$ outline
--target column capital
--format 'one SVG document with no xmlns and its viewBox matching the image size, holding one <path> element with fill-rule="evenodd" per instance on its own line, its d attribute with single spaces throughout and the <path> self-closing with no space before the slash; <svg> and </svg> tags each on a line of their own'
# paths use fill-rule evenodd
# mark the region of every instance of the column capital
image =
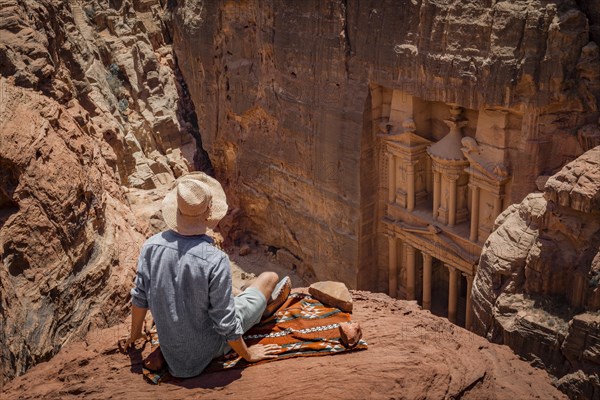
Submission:
<svg viewBox="0 0 600 400">
<path fill-rule="evenodd" d="M 431 255 L 426 253 L 422 251 L 422 256 L 424 260 L 431 260 L 432 258 L 432 256 Z"/>
</svg>

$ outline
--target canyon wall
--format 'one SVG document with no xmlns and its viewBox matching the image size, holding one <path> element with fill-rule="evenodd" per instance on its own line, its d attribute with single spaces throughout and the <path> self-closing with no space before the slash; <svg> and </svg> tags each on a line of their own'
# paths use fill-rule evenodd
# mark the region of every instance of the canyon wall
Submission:
<svg viewBox="0 0 600 400">
<path fill-rule="evenodd" d="M 147 205 L 178 176 L 192 168 L 204 168 L 207 161 L 200 147 L 196 119 L 177 69 L 168 33 L 160 18 L 162 6 L 158 0 L 132 1 L 32 1 L 0 0 L 0 384 L 38 362 L 48 359 L 66 343 L 85 334 L 91 326 L 105 326 L 119 322 L 129 309 L 129 291 L 134 277 L 138 248 L 150 232 L 148 223 L 161 217 L 142 209 L 143 218 L 136 216 L 135 204 Z"/>
<path fill-rule="evenodd" d="M 484 246 L 473 288 L 474 316 L 473 330 L 494 342 L 508 344 L 516 352 L 536 365 L 544 368 L 557 378 L 555 384 L 572 398 L 598 398 L 600 394 L 600 273 L 600 146 L 596 146 L 566 166 L 547 181 L 543 193 L 532 193 L 519 204 L 510 206 L 496 221 L 496 228 Z M 600 129 L 596 128 L 596 136 L 600 136 Z"/>
<path fill-rule="evenodd" d="M 420 0 L 352 2 L 340 1 L 171 1 L 170 5 L 174 47 L 198 115 L 203 143 L 233 206 L 241 210 L 234 238 L 253 237 L 270 246 L 280 260 L 299 270 L 307 279 L 338 279 L 353 287 L 387 291 L 387 244 L 380 222 L 385 204 L 385 157 L 376 127 L 385 124 L 393 106 L 392 91 L 420 102 L 433 111 L 422 121 L 414 119 L 424 136 L 448 133 L 442 119 L 449 117 L 448 104 L 461 107 L 473 116 L 489 111 L 511 116 L 504 126 L 491 124 L 484 129 L 492 140 L 504 128 L 508 139 L 503 145 L 511 179 L 504 205 L 519 202 L 536 188 L 536 178 L 550 175 L 584 151 L 576 137 L 578 128 L 597 121 L 600 92 L 598 46 L 590 38 L 590 16 L 598 16 L 592 2 L 558 1 L 485 1 L 477 2 Z"/>
<path fill-rule="evenodd" d="M 491 136 L 508 131 L 505 146 L 511 179 L 505 204 L 518 203 L 542 181 L 598 141 L 593 126 L 598 120 L 599 78 L 598 9 L 593 2 L 531 0 L 466 2 L 458 1 L 332 1 L 68 0 L 0 0 L 0 287 L 0 383 L 58 352 L 61 346 L 96 325 L 111 325 L 124 315 L 139 245 L 160 220 L 154 205 L 174 179 L 191 169 L 212 169 L 225 187 L 234 213 L 225 222 L 233 241 L 256 239 L 266 245 L 280 263 L 296 269 L 307 280 L 340 280 L 355 288 L 387 289 L 387 244 L 380 221 L 388 187 L 379 128 L 388 124 L 395 105 L 393 92 L 409 97 L 432 112 L 415 121 L 417 132 L 441 137 L 448 132 L 443 122 L 452 106 L 464 108 L 468 118 L 489 111 L 508 116 L 506 126 L 491 125 L 483 129 Z M 474 130 L 475 118 L 466 129 Z"/>
</svg>

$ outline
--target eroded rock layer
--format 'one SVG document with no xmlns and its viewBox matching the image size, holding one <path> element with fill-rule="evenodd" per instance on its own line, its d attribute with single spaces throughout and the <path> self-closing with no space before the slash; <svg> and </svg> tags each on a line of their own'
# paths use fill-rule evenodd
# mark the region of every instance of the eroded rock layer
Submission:
<svg viewBox="0 0 600 400">
<path fill-rule="evenodd" d="M 474 330 L 493 341 L 508 345 L 519 354 L 551 372 L 556 378 L 556 385 L 573 398 L 597 398 L 600 394 L 600 267 L 600 145 L 567 165 L 557 174 L 548 179 L 543 193 L 535 193 L 528 196 L 520 204 L 511 206 L 496 220 L 496 228 L 484 246 L 473 288 L 474 315 Z"/>
<path fill-rule="evenodd" d="M 51 356 L 65 343 L 75 336 L 87 332 L 91 325 L 101 326 L 118 322 L 127 307 L 128 288 L 134 275 L 135 257 L 126 248 L 134 248 L 144 240 L 144 231 L 125 202 L 125 196 L 103 154 L 111 149 L 107 144 L 85 133 L 76 122 L 77 109 L 67 109 L 54 101 L 31 90 L 14 87 L 1 78 L 0 85 L 7 97 L 0 110 L 0 158 L 2 186 L 0 190 L 0 239 L 2 255 L 0 262 L 0 352 L 5 376 L 10 377 Z"/>
<path fill-rule="evenodd" d="M 171 50 L 169 35 L 161 19 L 162 5 L 159 0 L 119 1 L 30 1 L 0 0 L 0 383 L 56 353 L 63 344 L 86 332 L 90 327 L 115 324 L 128 309 L 128 293 L 135 270 L 138 248 L 149 232 L 147 222 L 155 224 L 155 211 L 141 210 L 142 219 L 135 216 L 130 205 L 141 208 L 162 195 L 153 192 L 143 201 L 144 189 L 163 190 L 178 176 L 192 168 L 200 168 L 205 160 L 199 146 L 195 116 Z"/>
</svg>

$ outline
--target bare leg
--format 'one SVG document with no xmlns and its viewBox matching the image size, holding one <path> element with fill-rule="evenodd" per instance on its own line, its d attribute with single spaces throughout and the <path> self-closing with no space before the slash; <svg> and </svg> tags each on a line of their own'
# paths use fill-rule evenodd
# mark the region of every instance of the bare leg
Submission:
<svg viewBox="0 0 600 400">
<path fill-rule="evenodd" d="M 271 300 L 271 296 L 276 285 L 279 279 L 278 275 L 274 272 L 265 272 L 260 274 L 257 278 L 249 287 L 254 287 L 258 289 L 262 292 L 266 299 L 267 303 Z"/>
</svg>

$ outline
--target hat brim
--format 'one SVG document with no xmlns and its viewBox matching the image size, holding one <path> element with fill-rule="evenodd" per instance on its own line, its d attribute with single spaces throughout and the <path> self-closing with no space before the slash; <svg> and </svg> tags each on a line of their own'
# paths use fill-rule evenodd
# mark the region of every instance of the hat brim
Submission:
<svg viewBox="0 0 600 400">
<path fill-rule="evenodd" d="M 161 208 L 163 219 L 168 227 L 178 233 L 184 235 L 198 235 L 206 233 L 207 228 L 214 229 L 222 218 L 226 215 L 228 208 L 225 193 L 220 183 L 215 179 L 201 172 L 194 172 L 178 178 L 174 183 L 173 186 L 163 200 Z M 196 217 L 187 216 L 180 213 L 177 206 L 177 184 L 183 180 L 192 179 L 203 182 L 209 189 L 212 198 L 208 216 Z"/>
</svg>

